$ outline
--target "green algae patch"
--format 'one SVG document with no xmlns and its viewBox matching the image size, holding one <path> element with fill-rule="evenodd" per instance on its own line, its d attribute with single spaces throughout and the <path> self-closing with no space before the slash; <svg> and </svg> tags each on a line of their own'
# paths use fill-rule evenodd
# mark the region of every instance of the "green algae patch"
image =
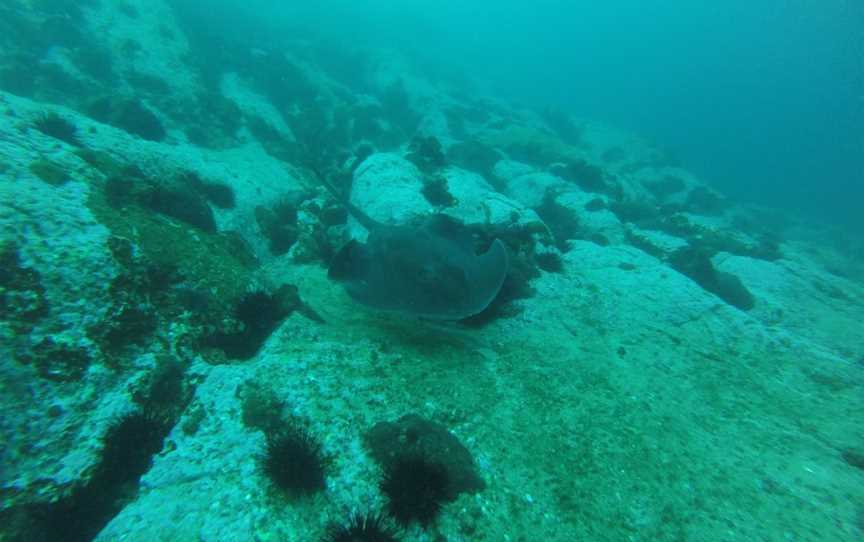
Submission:
<svg viewBox="0 0 864 542">
<path fill-rule="evenodd" d="M 49 310 L 45 289 L 42 283 L 42 278 L 39 272 L 22 264 L 17 246 L 9 241 L 0 245 L 0 303 L 0 320 L 4 320 L 9 323 L 15 332 L 22 335 L 28 334 L 39 321 L 48 314 Z"/>
<path fill-rule="evenodd" d="M 268 432 L 279 426 L 282 421 L 282 413 L 285 407 L 285 400 L 276 394 L 273 390 L 258 382 L 250 380 L 237 387 L 237 396 L 241 400 L 242 418 L 244 426 L 251 429 L 257 429 Z"/>
<path fill-rule="evenodd" d="M 535 128 L 524 126 L 508 126 L 506 129 L 484 135 L 481 139 L 481 143 L 494 148 L 504 149 L 513 157 L 518 160 L 535 164 L 544 165 L 555 162 L 567 162 L 579 158 L 580 154 L 577 149 L 563 142 L 552 134 Z"/>
<path fill-rule="evenodd" d="M 54 186 L 59 186 L 69 181 L 70 177 L 64 168 L 55 162 L 44 158 L 39 158 L 29 165 L 30 172 L 47 184 Z"/>
<path fill-rule="evenodd" d="M 40 377 L 57 382 L 72 382 L 81 380 L 93 361 L 92 357 L 86 349 L 69 344 L 47 337 L 32 348 L 16 356 L 17 361 L 21 363 L 34 366 Z"/>
<path fill-rule="evenodd" d="M 110 230 L 115 237 L 128 240 L 133 246 L 137 254 L 152 265 L 177 269 L 185 283 L 195 285 L 196 290 L 207 295 L 216 304 L 224 308 L 243 294 L 249 281 L 249 274 L 254 265 L 254 260 L 237 236 L 231 234 L 206 232 L 134 204 L 118 208 L 111 205 L 103 189 L 92 190 L 88 199 L 88 206 L 98 220 Z"/>
</svg>

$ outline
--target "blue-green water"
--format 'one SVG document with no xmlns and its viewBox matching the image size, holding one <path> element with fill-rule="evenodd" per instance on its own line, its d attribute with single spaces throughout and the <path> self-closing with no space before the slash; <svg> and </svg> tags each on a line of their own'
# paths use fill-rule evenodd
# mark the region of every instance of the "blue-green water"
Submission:
<svg viewBox="0 0 864 542">
<path fill-rule="evenodd" d="M 542 107 L 555 106 L 587 119 L 606 121 L 652 138 L 672 151 L 687 167 L 737 197 L 792 209 L 862 228 L 860 205 L 864 180 L 864 4 L 843 0 L 817 3 L 780 0 L 761 2 L 731 1 L 720 5 L 685 2 L 645 2 L 622 0 L 604 3 L 545 0 L 538 2 L 347 2 L 332 0 L 301 6 L 275 6 L 265 1 L 242 3 L 253 35 L 258 37 L 252 21 L 264 16 L 277 39 L 282 27 L 302 35 L 319 36 L 337 46 L 396 46 L 452 75 L 470 74 L 471 82 L 491 90 L 497 97 Z M 235 31 L 237 6 L 228 1 L 224 6 L 226 23 Z"/>
</svg>

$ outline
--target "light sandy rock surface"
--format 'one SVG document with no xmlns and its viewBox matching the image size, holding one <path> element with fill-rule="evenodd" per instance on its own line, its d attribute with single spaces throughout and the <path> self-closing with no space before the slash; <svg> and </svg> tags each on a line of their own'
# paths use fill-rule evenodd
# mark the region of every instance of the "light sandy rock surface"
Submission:
<svg viewBox="0 0 864 542">
<path fill-rule="evenodd" d="M 342 522 L 352 513 L 388 509 L 380 484 L 383 473 L 364 441 L 373 425 L 414 413 L 444 426 L 470 453 L 486 489 L 458 495 L 427 530 L 413 523 L 400 534 L 401 541 L 750 540 L 862 540 L 864 511 L 864 254 L 827 231 L 801 221 L 786 229 L 772 227 L 767 216 L 726 201 L 712 210 L 687 207 L 690 195 L 708 186 L 641 138 L 596 123 L 573 121 L 578 136 L 565 143 L 540 116 L 488 99 L 464 101 L 410 69 L 398 54 L 378 53 L 365 88 L 379 96 L 396 84 L 417 112 L 417 128 L 440 138 L 446 149 L 461 137 L 450 120 L 458 107 L 480 111 L 465 122 L 465 139 L 484 143 L 503 157 L 489 172 L 447 165 L 429 174 L 405 159 L 411 139 L 397 140 L 379 97 L 340 101 L 344 88 L 310 62 L 313 100 L 282 112 L 242 70 L 229 71 L 214 85 L 244 113 L 232 143 L 210 149 L 191 144 L 169 109 L 158 111 L 169 132 L 164 141 L 146 141 L 70 108 L 0 92 L 0 300 L 0 534 L 33 510 L 45 510 L 87 486 L 105 448 L 105 435 L 123 415 L 141 411 L 149 379 L 170 361 L 180 362 L 187 401 L 179 403 L 161 450 L 138 482 L 124 489 L 119 512 L 107 519 L 95 541 L 199 540 L 204 541 L 319 540 L 331 522 Z M 303 133 L 298 118 L 314 118 L 324 147 L 347 126 L 372 125 L 373 151 L 350 177 L 350 202 L 380 222 L 398 224 L 439 211 L 478 227 L 525 227 L 523 254 L 560 254 L 560 271 L 547 273 L 528 258 L 513 270 L 533 276 L 499 316 L 479 323 L 431 322 L 378 313 L 358 305 L 327 274 L 327 258 L 351 236 L 362 240 L 365 232 L 315 180 L 309 154 L 289 145 Z M 138 205 L 106 205 L 109 172 L 93 165 L 84 149 L 141 169 L 147 181 L 171 183 L 187 172 L 231 188 L 237 204 L 225 209 L 209 204 L 217 230 L 209 232 Z M 180 97 L 204 91 L 181 28 L 165 2 L 128 1 L 141 13 L 139 22 L 122 15 L 120 2 L 87 10 L 90 27 L 104 31 L 100 42 L 116 50 L 124 40 L 153 41 L 165 25 L 178 39 L 118 65 L 164 76 Z M 276 398 L 268 407 L 281 420 L 300 420 L 327 456 L 325 490 L 293 501 L 276 490 L 260 465 L 267 445 L 262 427 L 251 422 L 249 396 L 258 389 Z M 214 331 L 238 326 L 238 299 L 292 284 L 301 300 L 246 359 L 230 358 L 204 344 Z M 670 266 L 671 256 L 688 247 L 709 248 L 712 268 L 736 276 L 755 299 L 751 311 L 738 310 Z M 299 236 L 290 252 L 274 254 L 260 218 L 300 192 L 306 198 L 293 211 Z M 146 335 L 112 352 L 103 334 L 136 309 L 155 311 L 156 322 Z M 555 192 L 554 203 L 578 219 L 579 231 L 552 247 L 539 212 L 546 191 Z M 594 193 L 551 172 L 576 161 L 604 170 L 606 186 Z M 45 113 L 56 113 L 77 125 L 78 149 L 33 128 Z M 424 183 L 437 176 L 444 180 L 454 204 L 436 208 L 423 197 Z M 180 277 L 160 292 L 149 287 L 147 272 L 166 272 L 157 256 L 178 264 Z M 276 141 L 256 136 L 251 117 L 275 117 Z M 366 135 L 334 144 L 333 161 L 353 155 Z M 659 197 L 649 186 L 672 175 L 685 189 Z M 64 175 L 53 183 L 36 173 L 46 159 Z M 163 310 L 165 289 L 189 303 Z M 648 216 L 632 220 L 620 207 L 636 203 Z M 52 56 L 71 63 L 70 49 L 61 47 Z M 16 310 L 34 320 L 22 323 L 9 315 Z"/>
</svg>

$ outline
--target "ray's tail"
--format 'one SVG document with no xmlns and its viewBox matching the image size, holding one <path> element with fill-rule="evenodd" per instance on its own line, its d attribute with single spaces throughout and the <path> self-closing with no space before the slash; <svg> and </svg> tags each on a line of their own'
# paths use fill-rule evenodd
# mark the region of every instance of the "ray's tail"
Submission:
<svg viewBox="0 0 864 542">
<path fill-rule="evenodd" d="M 339 203 L 343 205 L 350 214 L 365 228 L 370 231 L 381 225 L 360 209 L 351 203 L 347 195 L 341 193 L 336 187 L 318 168 L 312 167 L 311 170 L 314 174 L 319 182 L 328 190 Z"/>
</svg>

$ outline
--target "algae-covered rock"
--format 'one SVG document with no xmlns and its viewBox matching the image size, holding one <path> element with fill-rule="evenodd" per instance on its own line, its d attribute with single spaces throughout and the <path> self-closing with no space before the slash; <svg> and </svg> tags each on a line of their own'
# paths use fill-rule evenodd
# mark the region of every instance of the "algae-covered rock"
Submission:
<svg viewBox="0 0 864 542">
<path fill-rule="evenodd" d="M 449 498 L 455 498 L 455 495 L 463 492 L 474 493 L 481 491 L 485 488 L 485 483 L 477 472 L 475 463 L 469 451 L 446 427 L 415 414 L 408 414 L 393 422 L 381 422 L 372 427 L 365 435 L 365 442 L 373 457 L 380 464 L 385 467 L 401 457 L 420 456 L 441 464 L 446 468 L 452 482 L 448 488 Z"/>
<path fill-rule="evenodd" d="M 63 342 L 59 343 L 50 337 L 46 337 L 30 350 L 22 353 L 16 358 L 20 363 L 34 366 L 40 376 L 49 380 L 61 382 L 73 382 L 81 379 L 93 361 L 92 357 L 88 349 Z"/>
<path fill-rule="evenodd" d="M 19 333 L 28 333 L 39 320 L 48 314 L 48 305 L 40 274 L 36 270 L 22 266 L 17 247 L 12 243 L 7 242 L 0 246 L 0 319 L 7 323 L 14 330 Z"/>
</svg>

